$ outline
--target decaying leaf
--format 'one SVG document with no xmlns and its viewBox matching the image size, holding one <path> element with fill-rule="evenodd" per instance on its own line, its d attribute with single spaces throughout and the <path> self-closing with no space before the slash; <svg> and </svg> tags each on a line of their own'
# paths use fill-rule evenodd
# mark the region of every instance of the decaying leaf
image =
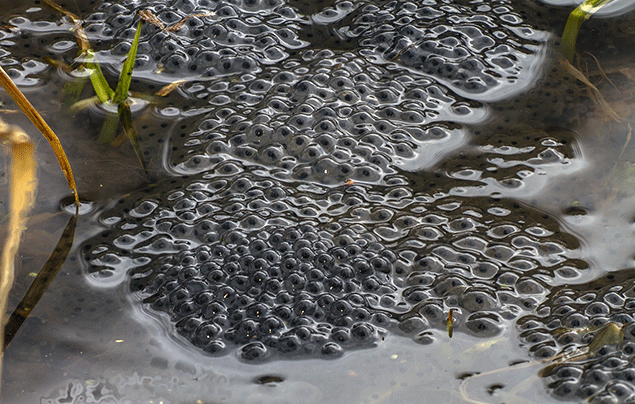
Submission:
<svg viewBox="0 0 635 404">
<path fill-rule="evenodd" d="M 616 345 L 622 342 L 624 338 L 623 329 L 623 325 L 619 325 L 614 322 L 609 323 L 599 331 L 588 347 L 588 354 L 592 356 L 597 354 L 603 347 L 611 345 Z"/>
</svg>

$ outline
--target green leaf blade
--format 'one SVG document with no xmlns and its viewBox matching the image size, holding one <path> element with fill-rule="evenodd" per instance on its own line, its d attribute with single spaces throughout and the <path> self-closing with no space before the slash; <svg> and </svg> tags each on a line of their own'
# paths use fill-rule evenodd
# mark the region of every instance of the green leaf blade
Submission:
<svg viewBox="0 0 635 404">
<path fill-rule="evenodd" d="M 142 25 L 142 21 L 139 22 L 131 48 L 125 61 L 122 68 L 114 98 L 114 104 L 122 104 L 128 96 L 128 92 L 130 85 L 138 47 Z"/>
<path fill-rule="evenodd" d="M 570 13 L 565 26 L 561 41 L 562 50 L 567 60 L 572 63 L 575 51 L 575 46 L 578 34 L 583 22 L 590 18 L 595 12 L 611 1 L 612 0 L 586 0 Z"/>
<path fill-rule="evenodd" d="M 109 112 L 106 116 L 99 135 L 98 139 L 98 143 L 103 144 L 109 144 L 113 142 L 117 134 L 117 130 L 119 126 L 119 115 L 114 113 Z"/>
<path fill-rule="evenodd" d="M 139 141 L 137 133 L 134 126 L 130 106 L 124 103 L 118 105 L 118 114 L 125 132 L 139 160 L 141 165 L 147 175 L 147 169 Z"/>
<path fill-rule="evenodd" d="M 89 76 L 94 89 L 100 101 L 100 102 L 104 103 L 110 100 L 114 95 L 113 90 L 109 86 L 106 79 L 101 70 L 99 64 L 95 62 L 94 53 L 92 50 L 87 50 L 85 55 L 86 59 L 85 63 L 87 68 L 91 70 L 90 76 Z"/>
</svg>

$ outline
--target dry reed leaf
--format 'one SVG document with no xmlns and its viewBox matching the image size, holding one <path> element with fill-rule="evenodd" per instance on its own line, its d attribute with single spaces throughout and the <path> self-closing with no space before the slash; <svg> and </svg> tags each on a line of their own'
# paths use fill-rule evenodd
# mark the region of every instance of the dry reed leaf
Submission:
<svg viewBox="0 0 635 404">
<path fill-rule="evenodd" d="M 162 30 L 166 29 L 165 28 L 165 25 L 148 9 L 144 10 L 139 10 L 138 14 L 141 18 L 147 22 L 156 26 Z"/>
<path fill-rule="evenodd" d="M 181 79 L 169 84 L 165 86 L 155 93 L 155 95 L 160 96 L 165 96 L 177 88 L 181 85 L 187 82 L 187 80 Z"/>
<path fill-rule="evenodd" d="M 43 3 L 51 8 L 64 15 L 70 18 L 75 28 L 74 33 L 78 41 L 78 43 L 82 51 L 90 49 L 89 41 L 85 33 L 81 24 L 81 20 L 78 16 L 71 12 L 63 8 L 51 0 L 43 0 Z"/>
<path fill-rule="evenodd" d="M 210 12 L 195 14 L 186 16 L 177 22 L 167 27 L 165 25 L 162 21 L 159 20 L 157 16 L 148 9 L 139 11 L 139 16 L 145 21 L 156 26 L 165 32 L 172 33 L 178 31 L 186 23 L 189 18 L 196 17 L 205 17 L 214 15 L 214 13 Z"/>
<path fill-rule="evenodd" d="M 79 198 L 71 167 L 59 139 L 37 111 L 2 68 L 0 66 L 0 83 L 9 95 L 25 114 L 44 136 L 51 146 L 57 158 L 61 168 L 64 173 L 69 186 L 74 194 L 76 205 L 79 205 Z"/>
<path fill-rule="evenodd" d="M 179 30 L 186 22 L 189 18 L 198 17 L 204 17 L 211 16 L 214 14 L 210 12 L 206 13 L 201 13 L 187 16 L 182 18 L 181 20 L 165 29 L 170 32 L 175 32 Z"/>
</svg>

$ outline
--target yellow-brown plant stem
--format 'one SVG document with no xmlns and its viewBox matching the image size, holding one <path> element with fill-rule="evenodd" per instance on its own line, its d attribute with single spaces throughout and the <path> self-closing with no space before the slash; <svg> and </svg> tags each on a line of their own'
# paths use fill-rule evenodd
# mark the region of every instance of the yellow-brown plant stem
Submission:
<svg viewBox="0 0 635 404">
<path fill-rule="evenodd" d="M 7 237 L 1 253 L 0 270 L 0 316 L 3 328 L 7 320 L 7 304 L 9 293 L 15 277 L 15 259 L 18 249 L 22 233 L 26 224 L 27 215 L 34 202 L 37 181 L 36 172 L 36 162 L 34 156 L 34 147 L 29 137 L 20 128 L 7 125 L 0 120 L 0 141 L 9 151 L 10 157 L 10 181 L 9 220 L 7 228 Z M 0 379 L 1 381 L 2 362 L 4 354 L 4 331 L 0 335 Z"/>
<path fill-rule="evenodd" d="M 0 66 L 0 84 L 21 109 L 24 113 L 45 137 L 52 148 L 57 158 L 61 168 L 64 173 L 69 186 L 75 197 L 75 202 L 79 207 L 79 198 L 71 167 L 59 139 L 37 111 L 2 68 Z"/>
</svg>

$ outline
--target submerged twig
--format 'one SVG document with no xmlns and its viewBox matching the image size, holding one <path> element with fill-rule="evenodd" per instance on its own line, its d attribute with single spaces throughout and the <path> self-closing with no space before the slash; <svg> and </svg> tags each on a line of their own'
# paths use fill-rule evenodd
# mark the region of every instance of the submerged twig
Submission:
<svg viewBox="0 0 635 404">
<path fill-rule="evenodd" d="M 622 159 L 623 155 L 625 152 L 627 148 L 630 143 L 632 136 L 632 128 L 630 124 L 630 123 L 627 124 L 628 130 L 627 137 L 618 157 L 611 171 L 610 175 L 616 170 L 617 166 L 617 165 Z"/>
</svg>

